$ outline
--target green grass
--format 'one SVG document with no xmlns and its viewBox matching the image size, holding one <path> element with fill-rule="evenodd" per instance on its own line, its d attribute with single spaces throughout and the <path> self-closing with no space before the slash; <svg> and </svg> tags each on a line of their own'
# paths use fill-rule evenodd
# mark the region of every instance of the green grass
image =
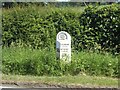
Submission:
<svg viewBox="0 0 120 90">
<path fill-rule="evenodd" d="M 26 75 L 28 76 L 16 75 L 7 75 L 3 74 L 2 79 L 4 81 L 10 82 L 8 81 L 22 82 L 24 83 L 25 82 L 38 83 L 50 85 L 58 85 L 65 86 L 63 85 L 72 86 L 82 87 L 80 86 L 85 87 L 111 87 L 118 88 L 118 79 L 116 78 L 105 77 L 89 76 L 80 75 L 74 76 L 69 76 L 71 75 L 65 76 L 50 76 L 52 77 L 46 76 L 32 76 Z"/>
<path fill-rule="evenodd" d="M 86 6 L 72 7 L 70 6 L 66 7 L 62 7 L 48 6 L 43 6 L 45 7 L 41 6 L 38 6 L 34 4 L 32 5 L 24 6 L 20 7 L 22 6 L 16 6 L 12 8 L 7 8 L 9 9 L 3 8 L 2 12 L 3 10 L 3 16 L 5 12 L 6 13 L 9 13 L 15 11 L 17 13 L 19 13 L 21 11 L 27 12 L 25 11 L 33 12 L 37 10 L 38 14 L 41 16 L 49 14 L 55 11 L 60 11 L 64 13 L 67 12 L 65 13 L 69 12 L 78 13 L 82 13 L 84 11 L 85 7 Z"/>
<path fill-rule="evenodd" d="M 77 52 L 72 51 L 72 59 L 71 63 L 65 63 L 64 61 L 60 60 L 56 60 L 56 53 L 54 49 L 51 50 L 47 49 L 42 49 L 44 50 L 39 49 L 21 48 L 12 47 L 10 48 L 3 48 L 2 53 L 3 51 L 2 69 L 4 74 L 9 74 L 26 75 L 36 75 L 41 76 L 45 75 L 50 76 L 54 76 L 71 75 L 80 75 L 78 74 L 84 75 L 105 76 L 117 77 L 118 75 L 118 60 L 120 58 L 109 53 L 101 53 L 86 51 Z"/>
</svg>

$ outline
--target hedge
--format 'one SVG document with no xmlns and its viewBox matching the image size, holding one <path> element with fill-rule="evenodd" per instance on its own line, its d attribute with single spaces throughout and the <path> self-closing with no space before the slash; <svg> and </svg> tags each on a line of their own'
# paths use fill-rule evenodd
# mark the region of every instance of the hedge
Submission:
<svg viewBox="0 0 120 90">
<path fill-rule="evenodd" d="M 82 47 L 91 48 L 89 47 L 94 47 L 94 49 L 98 49 L 108 51 L 115 53 L 115 52 L 118 53 L 120 52 L 120 8 L 118 4 L 118 6 L 116 5 L 110 5 L 112 6 L 101 7 L 103 8 L 90 7 L 86 8 L 84 13 L 80 16 L 79 21 L 80 19 L 80 25 L 84 28 L 82 29 L 81 30 L 82 34 L 81 35 L 81 40 L 80 45 L 84 43 L 84 46 Z M 86 42 L 83 42 L 84 41 Z"/>
<path fill-rule="evenodd" d="M 82 13 L 80 12 L 74 12 L 71 10 L 65 11 L 64 9 L 62 12 L 61 8 L 57 9 L 52 8 L 52 10 L 48 9 L 46 14 L 42 14 L 44 11 L 44 9 L 37 10 L 34 8 L 29 7 L 24 9 L 22 8 L 6 10 L 3 13 L 2 24 L 3 28 L 3 36 L 2 38 L 4 47 L 10 47 L 11 45 L 16 46 L 21 46 L 35 48 L 55 48 L 55 42 L 56 34 L 60 31 L 67 31 L 72 37 L 72 48 L 76 50 L 83 50 L 85 49 L 92 50 L 109 51 L 115 53 L 119 53 L 120 51 L 120 9 L 119 5 L 115 4 L 115 5 L 104 6 L 102 7 L 88 6 Z"/>
</svg>

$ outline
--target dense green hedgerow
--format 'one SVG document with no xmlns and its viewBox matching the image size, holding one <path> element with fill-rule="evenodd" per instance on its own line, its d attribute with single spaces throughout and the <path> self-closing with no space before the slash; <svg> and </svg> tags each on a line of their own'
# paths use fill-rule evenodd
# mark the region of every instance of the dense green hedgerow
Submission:
<svg viewBox="0 0 120 90">
<path fill-rule="evenodd" d="M 72 48 L 78 50 L 89 49 L 96 50 L 109 51 L 115 53 L 119 53 L 120 49 L 120 9 L 119 5 L 108 5 L 110 6 L 98 7 L 92 7 L 90 6 L 85 9 L 85 11 L 81 12 L 81 8 L 79 6 L 76 10 L 78 11 L 75 11 L 68 7 L 69 8 L 61 8 L 41 7 L 36 6 L 20 7 L 15 7 L 7 10 L 3 8 L 3 17 L 2 21 L 3 31 L 3 36 L 2 38 L 3 42 L 3 46 L 10 46 L 12 45 L 17 46 L 21 46 L 35 48 L 46 48 L 50 47 L 55 48 L 55 42 L 56 34 L 60 31 L 67 31 L 72 37 Z"/>
<path fill-rule="evenodd" d="M 82 15 L 81 15 L 79 19 L 80 19 L 80 24 L 82 27 L 81 32 L 83 33 L 80 35 L 81 39 L 80 40 L 82 41 L 79 41 L 80 43 L 79 47 L 81 47 L 81 45 L 85 48 L 94 48 L 107 51 L 116 52 L 120 52 L 120 7 L 116 5 L 110 5 L 112 6 L 108 6 L 100 8 L 90 7 L 86 8 Z"/>
<path fill-rule="evenodd" d="M 108 53 L 103 54 L 92 52 L 82 52 L 84 51 L 78 52 L 72 52 L 72 59 L 71 63 L 67 63 L 63 61 L 56 60 L 55 50 L 50 51 L 47 49 L 37 50 L 39 49 L 21 48 L 17 48 L 13 47 L 11 48 L 4 48 L 3 51 L 2 71 L 4 74 L 8 74 L 33 75 L 41 75 L 39 76 L 46 75 L 60 76 L 63 75 L 76 75 L 80 74 L 89 75 L 94 75 L 101 76 L 99 75 L 105 76 L 118 77 L 118 61 L 119 57 L 120 56 L 116 57 Z"/>
<path fill-rule="evenodd" d="M 6 46 L 14 45 L 17 46 L 25 46 L 35 48 L 43 48 L 50 47 L 50 46 L 54 47 L 55 45 L 56 32 L 63 30 L 67 30 L 71 32 L 72 30 L 72 29 L 76 28 L 73 26 L 75 25 L 78 19 L 74 18 L 76 17 L 74 13 L 70 13 L 70 11 L 66 11 L 63 9 L 52 10 L 48 8 L 43 8 L 37 11 L 36 12 L 36 8 L 28 9 L 30 8 L 25 8 L 24 10 L 20 8 L 14 9 L 10 11 L 11 10 L 6 10 L 9 12 L 3 12 L 3 45 Z M 47 11 L 45 15 L 44 11 L 41 11 L 42 9 L 46 11 Z M 65 26 L 66 24 L 67 26 L 67 27 Z M 74 27 L 74 28 L 72 28 L 70 27 Z M 67 29 L 69 28 L 70 30 Z M 78 24 L 79 26 L 79 23 Z"/>
</svg>

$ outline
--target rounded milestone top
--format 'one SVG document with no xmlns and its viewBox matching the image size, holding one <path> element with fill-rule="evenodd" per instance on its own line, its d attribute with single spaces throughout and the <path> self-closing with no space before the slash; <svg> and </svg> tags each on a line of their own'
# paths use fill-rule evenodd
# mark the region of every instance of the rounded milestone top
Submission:
<svg viewBox="0 0 120 90">
<path fill-rule="evenodd" d="M 57 34 L 57 38 L 55 39 L 60 40 L 71 40 L 71 36 L 66 32 L 65 31 L 61 31 Z"/>
</svg>

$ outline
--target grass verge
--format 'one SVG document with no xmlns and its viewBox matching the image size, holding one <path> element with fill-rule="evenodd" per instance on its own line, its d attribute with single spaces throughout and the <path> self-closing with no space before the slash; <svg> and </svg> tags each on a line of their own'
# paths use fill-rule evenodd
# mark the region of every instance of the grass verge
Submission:
<svg viewBox="0 0 120 90">
<path fill-rule="evenodd" d="M 53 85 L 65 86 L 70 87 L 86 87 L 90 88 L 88 87 L 94 88 L 92 87 L 99 88 L 105 87 L 112 88 L 118 88 L 118 79 L 116 78 L 103 77 L 91 76 L 87 76 L 81 75 L 73 76 L 67 75 L 69 76 L 50 76 L 52 77 L 46 76 L 33 76 L 25 75 L 27 76 L 17 75 L 7 75 L 3 74 L 2 79 L 2 81 L 8 81 L 6 82 L 13 81 L 14 81 L 18 83 L 22 82 L 23 83 L 27 82 L 31 83 L 30 82 L 35 84 L 35 83 L 39 84 L 38 83 L 40 84 Z M 28 86 L 31 87 L 33 86 Z"/>
</svg>

